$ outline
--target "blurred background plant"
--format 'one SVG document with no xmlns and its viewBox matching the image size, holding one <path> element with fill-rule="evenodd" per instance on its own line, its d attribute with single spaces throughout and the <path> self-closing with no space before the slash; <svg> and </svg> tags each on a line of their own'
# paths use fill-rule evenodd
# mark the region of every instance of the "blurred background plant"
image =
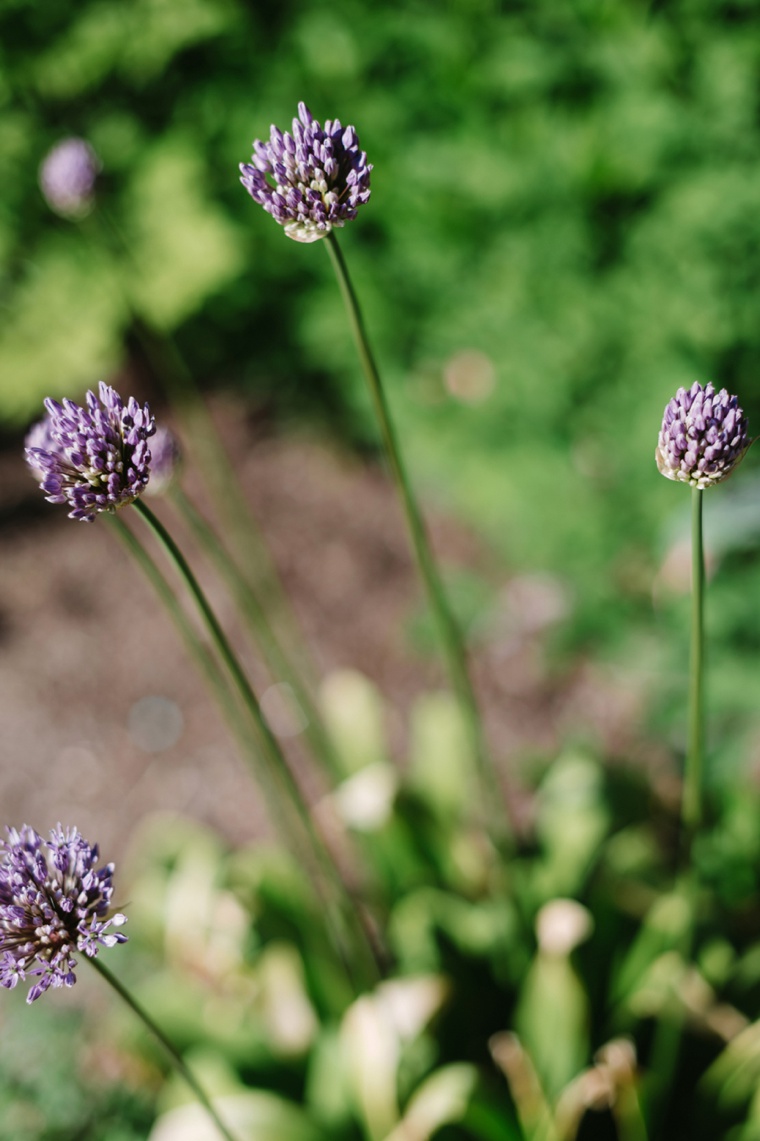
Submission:
<svg viewBox="0 0 760 1141">
<path fill-rule="evenodd" d="M 347 770 L 343 781 L 315 807 L 316 818 L 346 860 L 345 870 L 387 943 L 391 977 L 353 998 L 327 950 L 321 912 L 296 860 L 280 845 L 258 843 L 232 851 L 211 829 L 173 814 L 148 815 L 136 832 L 121 877 L 129 886 L 130 942 L 118 952 L 118 972 L 175 1041 L 238 1134 L 251 1141 L 341 1138 L 518 1141 L 661 1137 L 747 1141 L 756 1136 L 760 965 L 757 904 L 760 803 L 745 792 L 718 801 L 696 857 L 702 884 L 693 963 L 683 956 L 690 909 L 673 887 L 677 815 L 639 774 L 609 768 L 583 750 L 567 750 L 547 764 L 536 790 L 532 827 L 517 857 L 496 873 L 482 834 L 470 824 L 476 791 L 463 780 L 460 713 L 450 695 L 423 698 L 414 706 L 410 754 L 401 776 L 383 737 L 381 696 L 363 676 L 345 670 L 328 678 L 321 694 L 325 718 Z M 81 971 L 81 998 L 91 1015 L 85 1024 L 56 993 L 28 1010 L 16 992 L 4 996 L 0 1138 L 118 1138 L 142 1137 L 155 1112 L 150 1141 L 213 1141 L 214 1132 L 177 1078 L 165 1078 L 163 1054 L 126 1009 L 108 1004 L 93 974 Z M 669 1053 L 674 1030 L 683 1039 L 675 1056 Z M 361 867 L 346 856 L 354 848 L 362 852 Z M 77 1051 L 61 1048 L 76 1035 Z"/>
<path fill-rule="evenodd" d="M 376 438 L 327 260 L 291 242 L 254 208 L 236 178 L 253 138 L 289 120 L 300 97 L 319 115 L 354 122 L 374 168 L 372 202 L 344 239 L 416 479 L 427 503 L 455 509 L 483 534 L 511 572 L 550 573 L 561 595 L 551 653 L 558 672 L 589 653 L 645 696 L 649 732 L 683 751 L 689 504 L 658 476 L 652 457 L 662 406 L 679 385 L 710 381 L 738 393 L 752 424 L 760 423 L 758 293 L 760 278 L 760 4 L 749 0 L 668 0 L 664 4 L 452 1 L 448 4 L 213 0 L 88 0 L 76 5 L 10 0 L 0 8 L 0 404 L 4 441 L 14 448 L 46 395 L 73 396 L 127 364 L 152 386 L 142 326 L 172 338 L 206 393 L 223 390 L 279 427 L 305 422 L 366 455 Z M 188 823 L 145 824 L 132 858 L 130 972 L 215 1092 L 231 1097 L 252 1137 L 488 1138 L 642 1137 L 639 1107 L 657 1106 L 657 1025 L 687 1026 L 659 1136 L 758 1137 L 758 802 L 752 783 L 760 733 L 760 612 L 751 604 L 760 584 L 760 491 L 752 454 L 728 487 L 707 504 L 711 823 L 695 855 L 705 886 L 695 966 L 683 961 L 684 919 L 670 890 L 675 844 L 669 789 L 605 767 L 580 745 L 534 761 L 536 792 L 506 885 L 487 881 L 477 838 L 461 822 L 467 787 L 454 711 L 435 694 L 414 707 L 407 770 L 400 777 L 369 714 L 382 700 L 367 690 L 364 701 L 326 687 L 325 713 L 346 759 L 345 780 L 323 808 L 359 839 L 371 880 L 360 885 L 383 920 L 398 977 L 347 1007 L 323 959 L 313 904 L 282 851 L 229 853 L 219 839 Z M 155 1141 L 205 1136 L 171 1083 L 162 1087 L 159 1061 L 125 1022 L 114 1037 L 55 1005 L 30 1019 L 10 998 L 3 1005 L 1 1138 L 144 1137 L 161 1094 Z M 97 193 L 113 228 L 53 216 L 38 191 L 38 168 L 49 147 L 70 134 L 88 139 L 102 162 Z M 486 637 L 497 605 L 483 577 L 462 575 L 451 585 L 472 637 Z M 62 1044 L 84 1034 L 96 1058 L 90 1073 Z M 705 1072 L 687 1131 L 678 1111 Z M 417 649 L 432 641 L 424 618 L 409 627 Z"/>
<path fill-rule="evenodd" d="M 430 494 L 454 504 L 485 531 L 512 566 L 557 570 L 573 584 L 576 602 L 568 633 L 573 646 L 600 639 L 616 644 L 624 618 L 651 616 L 650 581 L 662 558 L 673 498 L 649 464 L 652 425 L 679 384 L 710 380 L 741 394 L 751 418 L 757 407 L 751 382 L 758 357 L 755 293 L 760 264 L 756 71 L 759 33 L 754 3 L 671 1 L 650 12 L 644 3 L 560 5 L 551 0 L 531 4 L 363 5 L 340 0 L 328 7 L 302 0 L 272 7 L 223 0 L 98 2 L 67 8 L 13 2 L 3 10 L 0 240 L 4 318 L 0 344 L 0 408 L 8 427 L 30 422 L 43 395 L 79 391 L 137 349 L 123 288 L 150 325 L 172 333 L 204 386 L 232 385 L 280 416 L 319 417 L 344 438 L 364 445 L 375 436 L 328 269 L 307 249 L 284 248 L 278 227 L 264 224 L 232 174 L 271 121 L 288 123 L 298 92 L 322 118 L 336 112 L 356 123 L 374 166 L 372 206 L 346 242 L 382 364 L 411 443 L 410 461 Z M 104 163 L 98 194 L 130 247 L 134 266 L 51 215 L 37 188 L 37 168 L 47 148 L 68 133 L 88 138 Z M 742 665 L 754 671 L 760 627 L 743 626 Z M 757 573 L 741 551 L 734 570 L 750 591 Z"/>
</svg>

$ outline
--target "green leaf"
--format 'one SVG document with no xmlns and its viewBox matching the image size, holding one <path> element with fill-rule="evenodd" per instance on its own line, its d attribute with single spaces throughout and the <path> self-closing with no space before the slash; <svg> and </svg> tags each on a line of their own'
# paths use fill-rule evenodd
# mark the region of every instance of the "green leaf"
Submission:
<svg viewBox="0 0 760 1141">
<path fill-rule="evenodd" d="M 347 775 L 373 764 L 384 763 L 387 759 L 387 750 L 383 723 L 384 717 L 382 698 L 373 683 L 358 671 L 345 669 L 334 671 L 323 681 L 321 689 L 321 704 L 326 724 Z"/>
<path fill-rule="evenodd" d="M 439 1128 L 446 1124 L 460 1121 L 465 1115 L 477 1083 L 477 1072 L 474 1066 L 463 1063 L 458 1063 L 443 1067 L 436 1071 L 421 1084 L 410 1099 L 402 1118 L 397 1125 L 387 1136 L 386 1141 L 428 1141 Z"/>
</svg>

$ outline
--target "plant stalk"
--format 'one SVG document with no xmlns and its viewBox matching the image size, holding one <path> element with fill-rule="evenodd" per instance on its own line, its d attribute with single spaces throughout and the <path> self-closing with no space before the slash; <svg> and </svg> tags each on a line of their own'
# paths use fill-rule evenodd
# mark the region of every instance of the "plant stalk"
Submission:
<svg viewBox="0 0 760 1141">
<path fill-rule="evenodd" d="M 691 637 L 689 675 L 689 729 L 682 803 L 682 824 L 684 839 L 684 850 L 688 856 L 702 817 L 702 781 L 704 738 L 704 598 L 705 576 L 703 538 L 702 489 L 693 488 L 691 522 L 692 566 Z"/>
<path fill-rule="evenodd" d="M 258 700 L 242 667 L 190 566 L 166 528 L 141 499 L 132 505 L 152 532 L 179 574 L 195 603 L 212 640 L 215 649 L 233 681 L 254 728 L 260 749 L 257 776 L 274 812 L 281 813 L 285 803 L 293 812 L 304 841 L 299 844 L 301 856 L 312 869 L 315 887 L 325 907 L 326 919 L 336 951 L 355 990 L 359 987 L 355 970 L 357 956 L 363 979 L 375 981 L 378 974 L 374 948 L 319 835 L 286 760 L 260 709 Z M 345 934 L 348 926 L 352 936 Z"/>
<path fill-rule="evenodd" d="M 705 576 L 703 536 L 703 490 L 695 487 L 691 491 L 691 552 L 692 562 L 691 601 L 691 636 L 689 669 L 688 736 L 681 806 L 681 869 L 678 886 L 688 907 L 689 922 L 679 948 L 684 964 L 688 964 L 693 953 L 698 903 L 699 883 L 692 857 L 693 844 L 702 820 L 702 778 L 704 743 L 704 599 Z M 651 1060 L 651 1077 L 648 1101 L 648 1120 L 651 1134 L 655 1134 L 667 1107 L 667 1101 L 678 1066 L 686 1011 L 678 1008 L 671 1018 L 661 1012 L 654 1039 Z M 676 996 L 676 1003 L 682 1003 L 681 996 Z"/>
<path fill-rule="evenodd" d="M 320 713 L 306 685 L 277 636 L 267 616 L 266 605 L 259 598 L 254 588 L 241 571 L 235 559 L 212 527 L 188 497 L 179 482 L 175 479 L 169 495 L 182 518 L 227 583 L 237 601 L 240 612 L 267 665 L 274 681 L 281 679 L 289 684 L 296 700 L 306 717 L 307 723 L 304 731 L 315 757 L 329 776 L 339 780 L 345 776 L 323 723 Z"/>
<path fill-rule="evenodd" d="M 169 584 L 144 546 L 117 513 L 108 517 L 119 539 L 141 568 L 168 612 L 196 665 L 234 732 L 248 748 L 252 746 L 251 739 L 243 724 L 240 711 L 219 671 L 218 662 L 198 634 Z"/>
<path fill-rule="evenodd" d="M 131 1009 L 163 1047 L 175 1069 L 186 1083 L 212 1120 L 225 1141 L 239 1141 L 223 1122 L 203 1088 L 174 1045 L 143 1007 L 124 986 L 97 957 L 88 960 L 94 968 Z"/>
<path fill-rule="evenodd" d="M 339 284 L 382 438 L 385 451 L 402 504 L 416 562 L 436 625 L 451 681 L 465 719 L 472 752 L 478 771 L 484 815 L 496 833 L 503 831 L 503 821 L 495 813 L 501 801 L 501 792 L 486 748 L 481 719 L 467 665 L 465 645 L 460 629 L 449 605 L 431 548 L 421 513 L 407 473 L 386 396 L 369 342 L 358 300 L 349 275 L 346 263 L 334 232 L 330 232 L 324 240 Z"/>
</svg>

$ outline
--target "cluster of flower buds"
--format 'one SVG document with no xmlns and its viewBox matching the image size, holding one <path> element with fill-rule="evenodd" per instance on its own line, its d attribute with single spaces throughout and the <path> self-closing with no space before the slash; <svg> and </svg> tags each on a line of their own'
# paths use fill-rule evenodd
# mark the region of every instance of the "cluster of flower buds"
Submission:
<svg viewBox="0 0 760 1141">
<path fill-rule="evenodd" d="M 295 240 L 307 243 L 324 237 L 333 229 L 356 217 L 358 207 L 369 200 L 371 164 L 367 163 L 366 153 L 360 150 L 355 127 L 349 126 L 343 128 L 339 120 L 326 120 L 324 128 L 312 116 L 304 102 L 298 104 L 298 118 L 293 120 L 292 135 L 272 125 L 268 142 L 254 140 L 251 164 L 241 164 L 241 181 L 252 197 L 285 228 L 285 233 Z"/>
<path fill-rule="evenodd" d="M 112 511 L 134 501 L 144 490 L 150 476 L 151 452 L 147 442 L 155 432 L 155 423 L 147 404 L 141 406 L 133 397 L 125 404 L 113 388 L 101 382 L 98 395 L 88 390 L 84 407 L 66 399 L 61 403 L 49 398 L 44 402 L 48 416 L 31 430 L 27 438 L 26 458 L 30 468 L 40 479 L 40 486 L 49 502 L 68 504 L 70 518 L 92 522 L 98 512 Z"/>
<path fill-rule="evenodd" d="M 97 869 L 99 854 L 97 846 L 90 846 L 75 828 L 64 830 L 59 823 L 46 841 L 33 829 L 25 825 L 19 830 L 7 828 L 7 840 L 0 841 L 0 985 L 10 989 L 28 977 L 37 979 L 28 992 L 27 1001 L 31 1003 L 51 987 L 71 986 L 76 982 L 74 952 L 79 951 L 93 959 L 101 946 L 110 947 L 126 941 L 126 935 L 109 929 L 123 925 L 127 918 L 120 912 L 109 917 L 113 892 L 113 863 Z"/>
<path fill-rule="evenodd" d="M 669 479 L 684 482 L 700 489 L 705 489 L 727 478 L 742 458 L 751 442 L 746 419 L 736 396 L 729 395 L 726 388 L 716 392 L 711 382 L 704 387 L 696 381 L 689 390 L 680 388 L 666 406 L 655 455 L 659 471 Z"/>
</svg>

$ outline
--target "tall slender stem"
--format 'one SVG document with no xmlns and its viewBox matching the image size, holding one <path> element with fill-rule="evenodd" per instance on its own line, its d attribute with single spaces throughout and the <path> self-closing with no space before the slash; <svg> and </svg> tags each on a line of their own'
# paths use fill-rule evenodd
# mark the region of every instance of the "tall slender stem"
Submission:
<svg viewBox="0 0 760 1141">
<path fill-rule="evenodd" d="M 306 716 L 307 723 L 304 731 L 317 760 L 331 777 L 341 779 L 344 775 L 316 704 L 289 655 L 281 644 L 267 616 L 266 607 L 216 532 L 188 497 L 179 482 L 175 481 L 171 490 L 171 497 L 180 514 L 228 584 L 236 599 L 243 618 L 269 667 L 274 679 L 281 678 L 291 686 L 295 698 Z"/>
<path fill-rule="evenodd" d="M 160 1043 L 169 1057 L 173 1066 L 186 1083 L 213 1121 L 225 1141 L 239 1141 L 222 1121 L 209 1097 L 174 1045 L 143 1007 L 102 962 L 99 958 L 87 959 L 94 968 L 140 1019 L 151 1033 Z"/>
<path fill-rule="evenodd" d="M 279 747 L 261 712 L 257 698 L 239 661 L 227 637 L 186 559 L 165 527 L 144 502 L 137 500 L 133 506 L 147 524 L 167 554 L 186 585 L 200 613 L 218 653 L 233 680 L 262 740 L 263 751 L 268 761 L 281 776 L 292 797 L 302 811 L 306 812 L 294 779 Z"/>
<path fill-rule="evenodd" d="M 468 669 L 463 637 L 449 605 L 431 549 L 422 517 L 405 466 L 385 393 L 369 342 L 357 297 L 335 234 L 331 232 L 326 236 L 325 242 L 343 298 L 387 456 L 402 504 L 416 561 L 436 624 L 452 684 L 466 720 L 471 749 L 478 768 L 485 814 L 495 829 L 501 831 L 502 823 L 494 814 L 501 798 L 498 783 L 486 749 L 481 720 Z"/>
<path fill-rule="evenodd" d="M 682 822 L 686 851 L 689 851 L 695 834 L 701 822 L 702 812 L 702 796 L 701 792 L 704 740 L 704 587 L 705 579 L 702 518 L 702 489 L 693 488 L 691 523 L 692 567 L 691 639 L 689 693 L 689 729 L 682 806 Z"/>
<path fill-rule="evenodd" d="M 220 674 L 218 663 L 206 644 L 199 636 L 171 587 L 142 543 L 117 513 L 109 519 L 119 539 L 141 568 L 166 608 L 184 642 L 187 649 L 233 730 L 247 748 L 258 748 L 244 728 L 240 709 Z"/>
<path fill-rule="evenodd" d="M 293 810 L 303 835 L 306 848 L 301 844 L 301 856 L 313 867 L 315 887 L 325 907 L 326 920 L 337 952 L 350 981 L 355 988 L 358 984 L 355 975 L 357 963 L 365 980 L 376 980 L 378 972 L 373 946 L 319 835 L 286 760 L 260 709 L 258 700 L 242 667 L 202 589 L 183 554 L 165 527 L 142 500 L 137 500 L 133 505 L 166 553 L 188 589 L 208 630 L 217 653 L 231 676 L 254 727 L 260 744 L 263 763 L 258 765 L 257 774 L 275 810 L 279 807 L 278 798 L 281 793 Z M 350 929 L 349 942 L 353 944 L 354 956 L 346 941 L 346 926 Z M 272 788 L 273 777 L 277 787 Z"/>
<path fill-rule="evenodd" d="M 218 659 L 213 650 L 199 635 L 166 579 L 142 543 L 117 514 L 112 521 L 118 537 L 141 568 L 166 608 L 194 661 L 237 739 L 245 756 L 251 760 L 258 780 L 262 785 L 271 812 L 282 835 L 297 849 L 303 844 L 300 835 L 294 833 L 294 819 L 287 809 L 287 799 L 282 796 L 280 787 L 272 781 L 269 769 L 262 762 L 262 747 L 259 738 L 255 736 L 240 706 L 221 671 Z"/>
<path fill-rule="evenodd" d="M 702 777 L 704 742 L 704 594 L 705 578 L 703 536 L 703 490 L 692 487 L 691 532 L 692 577 L 688 717 L 688 735 L 681 807 L 681 866 L 676 889 L 682 896 L 688 910 L 688 923 L 682 935 L 679 950 L 685 964 L 690 960 L 695 937 L 699 887 L 697 872 L 692 859 L 692 846 L 702 820 Z M 648 1109 L 650 1131 L 654 1134 L 666 1110 L 681 1052 L 684 1012 L 681 1008 L 672 1017 L 661 1013 L 655 1034 L 651 1057 Z"/>
</svg>

